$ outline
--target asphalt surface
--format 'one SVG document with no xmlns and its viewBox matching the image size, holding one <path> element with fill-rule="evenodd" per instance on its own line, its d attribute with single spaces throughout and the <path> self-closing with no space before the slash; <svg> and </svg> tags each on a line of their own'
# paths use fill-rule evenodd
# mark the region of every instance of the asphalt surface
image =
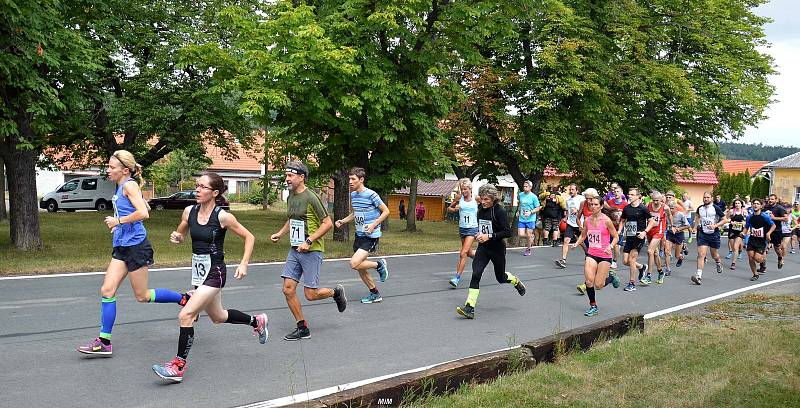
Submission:
<svg viewBox="0 0 800 408">
<path fill-rule="evenodd" d="M 178 330 L 176 304 L 137 304 L 126 281 L 118 294 L 117 321 L 113 332 L 114 358 L 88 358 L 74 349 L 97 336 L 99 325 L 99 290 L 103 275 L 59 277 L 25 280 L 0 280 L 0 345 L 4 351 L 0 363 L 0 388 L 3 406 L 50 407 L 170 407 L 190 405 L 197 407 L 234 406 L 306 392 L 500 349 L 620 314 L 652 312 L 751 285 L 745 256 L 735 273 L 728 269 L 717 275 L 712 261 L 706 265 L 702 287 L 693 285 L 689 278 L 696 268 L 694 247 L 685 263 L 662 285 L 641 286 L 633 293 L 609 287 L 597 292 L 600 315 L 590 318 L 582 316 L 589 302 L 574 289 L 582 279 L 582 255 L 572 250 L 565 270 L 553 268 L 552 260 L 560 256 L 560 248 L 537 248 L 531 257 L 523 257 L 520 250 L 508 250 L 508 269 L 524 281 L 529 291 L 521 298 L 511 286 L 497 284 L 490 266 L 484 274 L 475 320 L 466 320 L 457 315 L 454 308 L 464 303 L 471 273 L 469 265 L 458 289 L 451 289 L 447 281 L 454 271 L 457 254 L 389 257 L 389 281 L 378 285 L 385 301 L 365 306 L 357 301 L 368 292 L 345 260 L 323 263 L 322 285 L 344 284 L 350 302 L 345 313 L 338 313 L 332 300 L 302 303 L 313 336 L 307 340 L 289 343 L 281 338 L 295 327 L 281 290 L 281 265 L 252 266 L 245 280 L 235 281 L 230 270 L 222 305 L 249 313 L 268 313 L 270 337 L 266 345 L 260 345 L 248 326 L 213 324 L 204 315 L 196 325 L 194 342 L 183 384 L 167 384 L 151 371 L 150 365 L 167 361 L 176 354 Z M 189 270 L 150 271 L 150 286 L 180 290 L 189 286 Z M 785 268 L 777 272 L 775 255 L 770 254 L 768 272 L 757 283 L 800 274 L 800 255 L 788 255 Z M 797 280 L 777 285 L 794 284 Z"/>
</svg>

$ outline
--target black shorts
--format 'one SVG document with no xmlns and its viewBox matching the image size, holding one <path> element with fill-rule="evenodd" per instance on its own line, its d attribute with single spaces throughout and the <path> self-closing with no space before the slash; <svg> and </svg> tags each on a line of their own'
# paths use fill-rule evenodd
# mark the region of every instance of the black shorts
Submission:
<svg viewBox="0 0 800 408">
<path fill-rule="evenodd" d="M 543 217 L 543 230 L 548 232 L 551 231 L 559 231 L 559 227 L 560 219 L 556 218 L 549 218 L 545 217 L 544 219 Z"/>
<path fill-rule="evenodd" d="M 752 251 L 760 254 L 764 254 L 766 250 L 767 244 L 766 240 L 755 239 L 751 237 L 748 241 L 748 243 L 746 247 L 746 251 Z"/>
<path fill-rule="evenodd" d="M 124 262 L 129 272 L 137 270 L 143 267 L 152 265 L 154 262 L 153 256 L 154 252 L 152 247 L 148 240 L 145 237 L 145 240 L 138 244 L 131 246 L 118 246 L 113 248 L 112 253 L 112 258 L 119 260 Z"/>
<path fill-rule="evenodd" d="M 626 236 L 625 244 L 623 249 L 623 253 L 629 253 L 634 250 L 640 253 L 645 243 L 645 239 L 641 239 L 636 236 Z"/>
<path fill-rule="evenodd" d="M 224 288 L 226 281 L 227 269 L 225 264 L 212 264 L 210 271 L 208 272 L 204 281 L 202 285 L 216 288 Z"/>
<path fill-rule="evenodd" d="M 570 239 L 572 241 L 570 242 L 575 242 L 579 237 L 581 233 L 581 231 L 579 227 L 575 227 L 568 224 L 565 231 L 565 237 Z"/>
<path fill-rule="evenodd" d="M 799 239 L 800 237 L 800 229 L 794 229 L 792 233 L 794 235 L 798 237 Z"/>
<path fill-rule="evenodd" d="M 587 253 L 586 258 L 590 258 L 596 261 L 598 264 L 602 262 L 606 262 L 610 264 L 612 261 L 612 259 L 610 258 L 604 258 L 588 254 Z"/>
<path fill-rule="evenodd" d="M 371 238 L 367 236 L 360 236 L 356 235 L 353 244 L 353 251 L 354 253 L 361 249 L 371 253 L 377 250 L 378 246 L 379 238 Z"/>
<path fill-rule="evenodd" d="M 669 231 L 666 234 L 666 239 L 674 244 L 679 245 L 683 244 L 684 240 L 684 232 L 673 233 Z"/>
<path fill-rule="evenodd" d="M 770 241 L 773 245 L 774 246 L 778 246 L 782 245 L 782 241 L 784 237 L 783 233 L 779 231 L 774 231 L 770 236 Z"/>
<path fill-rule="evenodd" d="M 730 230 L 728 232 L 728 237 L 729 241 L 730 239 L 743 238 L 742 231 Z"/>
</svg>

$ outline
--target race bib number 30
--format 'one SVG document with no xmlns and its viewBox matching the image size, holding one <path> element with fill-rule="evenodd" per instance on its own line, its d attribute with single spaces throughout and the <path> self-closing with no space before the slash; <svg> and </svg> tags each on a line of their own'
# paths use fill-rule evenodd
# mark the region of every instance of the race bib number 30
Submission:
<svg viewBox="0 0 800 408">
<path fill-rule="evenodd" d="M 290 245 L 294 247 L 294 246 L 298 246 L 305 242 L 305 222 L 302 220 L 290 219 Z"/>
<path fill-rule="evenodd" d="M 211 268 L 211 259 L 209 254 L 205 254 L 201 255 L 193 254 L 192 257 L 192 271 L 191 284 L 194 286 L 199 286 L 203 284 L 205 280 L 207 275 Z"/>
<path fill-rule="evenodd" d="M 752 236 L 758 238 L 763 238 L 764 236 L 764 229 L 762 228 L 753 228 L 752 231 Z"/>
<path fill-rule="evenodd" d="M 493 234 L 493 229 L 491 220 L 486 220 L 480 219 L 479 222 L 480 233 L 489 235 Z"/>
</svg>

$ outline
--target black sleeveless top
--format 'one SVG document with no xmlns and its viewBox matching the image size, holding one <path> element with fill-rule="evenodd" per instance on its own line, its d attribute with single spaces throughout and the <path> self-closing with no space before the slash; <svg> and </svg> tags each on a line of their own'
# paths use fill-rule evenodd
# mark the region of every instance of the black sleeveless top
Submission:
<svg viewBox="0 0 800 408">
<path fill-rule="evenodd" d="M 215 207 L 212 212 L 206 225 L 202 225 L 198 223 L 198 216 L 200 205 L 196 204 L 192 208 L 188 217 L 188 221 L 192 242 L 192 252 L 199 255 L 206 254 L 210 254 L 212 265 L 224 264 L 224 242 L 226 231 L 220 224 L 219 217 L 220 207 Z"/>
</svg>

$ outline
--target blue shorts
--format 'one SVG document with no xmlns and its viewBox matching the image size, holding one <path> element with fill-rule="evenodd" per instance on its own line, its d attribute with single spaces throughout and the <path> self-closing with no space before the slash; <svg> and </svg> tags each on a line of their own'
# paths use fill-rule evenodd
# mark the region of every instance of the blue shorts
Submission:
<svg viewBox="0 0 800 408">
<path fill-rule="evenodd" d="M 711 234 L 706 234 L 701 231 L 697 231 L 697 245 L 698 247 L 702 246 L 706 246 L 715 249 L 720 249 L 720 236 L 718 232 Z"/>
<path fill-rule="evenodd" d="M 477 227 L 469 228 L 463 228 L 459 227 L 459 234 L 461 238 L 463 238 L 469 236 L 476 236 L 479 230 Z"/>
<path fill-rule="evenodd" d="M 667 240 L 673 243 L 678 245 L 682 245 L 684 241 L 684 234 L 683 232 L 673 233 L 671 231 L 667 231 L 666 236 Z"/>
<path fill-rule="evenodd" d="M 319 287 L 320 272 L 323 259 L 323 253 L 318 251 L 307 252 L 303 253 L 299 252 L 293 247 L 288 253 L 285 266 L 281 277 L 291 279 L 298 282 L 302 282 L 305 287 L 315 289 Z"/>
<path fill-rule="evenodd" d="M 535 229 L 535 221 L 526 221 L 528 222 L 522 221 L 518 221 L 517 228 L 520 229 L 531 229 L 531 230 Z"/>
</svg>

